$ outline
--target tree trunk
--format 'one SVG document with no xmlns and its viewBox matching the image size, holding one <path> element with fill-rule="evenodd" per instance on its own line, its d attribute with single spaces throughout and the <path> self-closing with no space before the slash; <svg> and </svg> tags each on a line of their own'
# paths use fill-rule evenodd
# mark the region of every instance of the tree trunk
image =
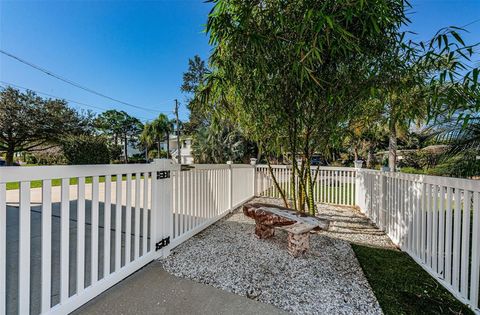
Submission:
<svg viewBox="0 0 480 315">
<path fill-rule="evenodd" d="M 274 174 L 273 169 L 271 166 L 270 159 L 269 161 L 268 157 L 266 158 L 269 171 L 275 186 L 279 192 L 284 203 L 284 206 L 288 208 L 289 207 L 287 198 L 286 197 L 285 192 L 280 186 Z"/>
<path fill-rule="evenodd" d="M 13 164 L 14 154 L 15 152 L 13 148 L 9 147 L 7 150 L 6 157 L 6 166 L 12 166 Z"/>
<path fill-rule="evenodd" d="M 356 143 L 354 146 L 354 161 L 357 161 L 358 159 L 358 147 Z"/>
<path fill-rule="evenodd" d="M 373 164 L 375 163 L 375 159 L 373 145 L 369 144 L 368 148 L 368 152 L 366 164 L 367 164 L 366 167 L 369 168 L 373 168 Z"/>
<path fill-rule="evenodd" d="M 299 170 L 297 170 L 298 174 L 298 182 L 299 186 L 297 190 L 298 190 L 298 196 L 297 200 L 298 206 L 297 210 L 301 212 L 305 212 L 305 204 L 307 193 L 306 194 L 305 176 L 306 178 L 305 169 L 305 160 L 306 159 L 302 158 L 301 166 Z"/>
<path fill-rule="evenodd" d="M 297 178 L 296 169 L 296 163 L 295 156 L 292 160 L 292 167 L 290 188 L 291 188 L 290 194 L 292 199 L 292 204 L 294 209 L 297 210 L 297 198 L 296 193 L 297 195 L 296 186 L 296 176 Z"/>
<path fill-rule="evenodd" d="M 160 154 L 161 150 L 160 142 L 161 144 L 160 138 L 158 138 L 157 147 L 158 147 L 157 150 L 157 158 L 161 158 Z"/>
<path fill-rule="evenodd" d="M 306 193 L 307 197 L 307 205 L 309 212 L 310 215 L 315 215 L 314 191 L 314 184 L 312 179 L 310 163 L 310 158 L 308 158 L 306 162 L 307 166 L 306 167 L 306 173 L 307 189 Z"/>
<path fill-rule="evenodd" d="M 389 168 L 391 172 L 395 172 L 396 171 L 397 149 L 397 136 L 396 121 L 393 116 L 394 115 L 391 115 L 389 123 L 389 147 L 388 160 Z"/>
</svg>

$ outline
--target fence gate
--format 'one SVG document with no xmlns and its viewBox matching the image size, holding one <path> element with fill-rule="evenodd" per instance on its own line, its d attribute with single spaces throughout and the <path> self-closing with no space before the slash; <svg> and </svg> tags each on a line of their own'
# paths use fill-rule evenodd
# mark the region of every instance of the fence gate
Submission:
<svg viewBox="0 0 480 315">
<path fill-rule="evenodd" d="M 27 167 L 4 167 L 0 169 L 0 314 L 64 314 L 69 313 L 153 260 L 167 254 L 169 239 L 171 235 L 172 183 L 171 173 L 176 168 L 164 159 L 151 164 L 123 165 L 103 165 Z"/>
</svg>

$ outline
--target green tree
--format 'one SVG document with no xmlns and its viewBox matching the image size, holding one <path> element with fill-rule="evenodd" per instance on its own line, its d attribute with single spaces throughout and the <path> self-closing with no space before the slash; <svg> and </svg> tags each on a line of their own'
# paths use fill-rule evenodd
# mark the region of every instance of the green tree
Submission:
<svg viewBox="0 0 480 315">
<path fill-rule="evenodd" d="M 383 104 L 383 110 L 388 121 L 389 135 L 389 169 L 395 172 L 397 159 L 397 143 L 399 127 L 408 130 L 412 122 L 427 122 L 447 109 L 455 111 L 471 100 L 475 99 L 478 77 L 478 71 L 472 58 L 474 54 L 474 45 L 466 45 L 460 35 L 461 29 L 454 27 L 440 29 L 431 40 L 424 42 L 405 41 L 405 34 L 401 33 L 396 36 L 397 40 L 392 42 L 392 46 L 382 58 L 377 74 L 376 98 Z"/>
<path fill-rule="evenodd" d="M 205 76 L 209 72 L 204 60 L 202 60 L 197 54 L 193 58 L 188 60 L 188 70 L 183 75 L 183 82 L 180 89 L 186 96 L 187 107 L 190 113 L 189 121 L 184 125 L 183 132 L 190 135 L 196 132 L 197 129 L 207 126 L 209 122 L 208 115 L 198 103 L 195 95 L 204 84 Z"/>
<path fill-rule="evenodd" d="M 106 164 L 110 163 L 110 151 L 105 138 L 101 136 L 91 135 L 72 135 L 64 138 L 61 143 L 63 152 L 67 160 L 68 164 L 78 165 L 87 164 Z"/>
<path fill-rule="evenodd" d="M 18 90 L 11 87 L 8 87 L 0 92 L 0 151 L 6 152 L 6 161 L 7 165 L 13 165 L 13 160 L 15 152 L 26 152 L 44 150 L 56 146 L 63 137 L 70 134 L 79 134 L 89 132 L 89 117 L 81 115 L 73 109 L 69 108 L 65 100 L 53 99 L 45 99 L 38 96 L 33 91 L 27 91 L 23 93 Z"/>
<path fill-rule="evenodd" d="M 140 134 L 143 128 L 142 122 L 136 118 L 128 114 L 124 111 L 108 110 L 98 116 L 96 120 L 96 126 L 101 132 L 109 138 L 112 145 L 116 146 L 123 145 L 123 158 L 126 163 L 128 163 L 128 145 L 130 144 L 135 146 L 139 140 Z"/>
<path fill-rule="evenodd" d="M 161 150 L 160 145 L 163 140 L 167 141 L 166 142 L 167 150 L 167 158 L 170 158 L 169 135 L 173 132 L 174 125 L 174 121 L 169 119 L 165 114 L 160 114 L 156 119 L 151 122 L 146 124 L 140 136 L 140 140 L 148 149 L 155 144 L 157 144 L 157 150 L 158 158 L 160 158 Z"/>
<path fill-rule="evenodd" d="M 212 72 L 202 94 L 203 104 L 220 115 L 226 116 L 239 127 L 247 138 L 256 142 L 267 157 L 278 154 L 285 149 L 293 155 L 292 190 L 293 206 L 302 211 L 307 207 L 310 213 L 314 213 L 313 192 L 314 175 L 310 170 L 310 159 L 315 152 L 324 150 L 358 104 L 369 95 L 372 82 L 372 72 L 391 38 L 405 20 L 402 1 L 315 1 L 311 0 L 293 1 L 249 1 L 217 0 L 209 17 L 207 28 L 214 49 L 210 61 Z M 279 187 L 285 204 L 289 204 L 285 192 Z"/>
<path fill-rule="evenodd" d="M 257 147 L 253 142 L 249 141 L 236 129 L 224 124 L 220 125 L 215 124 L 211 124 L 200 128 L 194 133 L 192 141 L 192 153 L 196 163 L 216 163 L 214 164 L 225 163 L 231 161 L 239 163 L 248 163 L 250 158 L 253 156 L 257 156 Z"/>
</svg>

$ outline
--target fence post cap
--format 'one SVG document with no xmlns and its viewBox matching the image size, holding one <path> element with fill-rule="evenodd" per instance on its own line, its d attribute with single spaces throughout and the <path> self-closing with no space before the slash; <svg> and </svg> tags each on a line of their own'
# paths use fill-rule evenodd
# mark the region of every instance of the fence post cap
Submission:
<svg viewBox="0 0 480 315">
<path fill-rule="evenodd" d="M 257 159 L 255 158 L 250 158 L 250 164 L 252 165 L 256 165 L 257 161 Z"/>
<path fill-rule="evenodd" d="M 357 169 L 361 169 L 363 165 L 363 160 L 355 160 L 354 163 L 355 168 Z"/>
</svg>

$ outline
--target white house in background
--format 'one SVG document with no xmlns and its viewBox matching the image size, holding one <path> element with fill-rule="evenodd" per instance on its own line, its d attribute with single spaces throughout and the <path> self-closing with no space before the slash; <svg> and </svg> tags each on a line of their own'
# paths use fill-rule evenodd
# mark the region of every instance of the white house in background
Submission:
<svg viewBox="0 0 480 315">
<path fill-rule="evenodd" d="M 169 147 L 172 160 L 176 162 L 178 161 L 178 155 L 180 150 L 181 162 L 181 164 L 194 164 L 194 159 L 192 154 L 191 145 L 191 137 L 183 137 L 185 136 L 180 137 L 180 149 L 178 151 L 177 135 L 171 134 L 169 138 Z M 161 143 L 161 148 L 165 150 L 167 149 L 166 141 Z"/>
</svg>

